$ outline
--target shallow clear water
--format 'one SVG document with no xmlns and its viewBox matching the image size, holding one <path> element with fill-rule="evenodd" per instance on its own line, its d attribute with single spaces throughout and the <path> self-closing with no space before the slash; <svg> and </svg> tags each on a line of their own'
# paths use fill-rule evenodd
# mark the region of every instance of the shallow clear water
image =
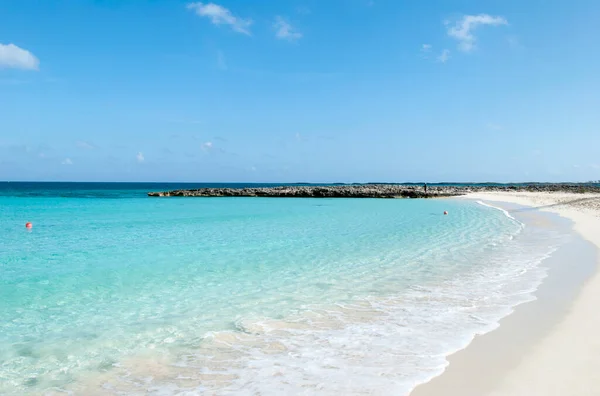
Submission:
<svg viewBox="0 0 600 396">
<path fill-rule="evenodd" d="M 68 198 L 47 194 L 43 196 L 0 195 L 0 394 L 200 394 L 335 394 L 402 394 L 444 369 L 446 355 L 468 343 L 475 334 L 488 331 L 517 304 L 530 300 L 546 271 L 538 264 L 566 238 L 558 229 L 526 227 L 499 210 L 472 202 L 456 200 L 382 200 L 235 198 L 183 199 L 153 199 L 130 193 L 103 198 Z M 34 223 L 31 232 L 24 229 L 26 220 Z"/>
</svg>

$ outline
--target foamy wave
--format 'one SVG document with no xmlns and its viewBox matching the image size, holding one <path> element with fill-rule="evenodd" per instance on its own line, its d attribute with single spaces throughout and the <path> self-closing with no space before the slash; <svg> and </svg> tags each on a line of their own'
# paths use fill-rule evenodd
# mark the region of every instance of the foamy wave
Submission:
<svg viewBox="0 0 600 396">
<path fill-rule="evenodd" d="M 278 319 L 258 316 L 237 318 L 233 330 L 211 332 L 206 334 L 199 348 L 180 354 L 175 360 L 163 365 L 141 363 L 137 360 L 122 364 L 117 378 L 104 382 L 103 388 L 115 392 L 138 392 L 151 389 L 158 394 L 199 394 L 274 395 L 287 394 L 310 395 L 317 393 L 325 395 L 343 394 L 406 395 L 416 386 L 442 373 L 447 365 L 447 356 L 467 346 L 476 335 L 487 333 L 498 327 L 499 320 L 512 312 L 515 306 L 535 299 L 534 293 L 546 275 L 546 270 L 539 264 L 553 252 L 559 240 L 546 237 L 539 239 L 551 244 L 551 250 L 532 249 L 531 245 L 512 241 L 499 247 L 492 256 L 483 255 L 473 258 L 482 262 L 472 270 L 458 273 L 450 278 L 411 287 L 401 294 L 384 298 L 374 296 L 335 304 L 306 306 L 291 315 Z"/>
<path fill-rule="evenodd" d="M 509 218 L 524 228 L 525 224 L 521 222 L 514 217 L 506 210 L 502 208 L 492 205 L 491 205 L 479 200 L 475 201 L 480 205 L 498 210 L 502 212 Z"/>
</svg>

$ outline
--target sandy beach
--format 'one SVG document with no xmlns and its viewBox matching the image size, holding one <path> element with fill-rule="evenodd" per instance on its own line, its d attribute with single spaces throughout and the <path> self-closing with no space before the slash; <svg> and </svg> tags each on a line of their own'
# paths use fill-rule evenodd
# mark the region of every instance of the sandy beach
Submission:
<svg viewBox="0 0 600 396">
<path fill-rule="evenodd" d="M 469 195 L 465 198 L 490 202 L 515 204 L 532 207 L 537 210 L 556 214 L 572 221 L 574 231 L 595 247 L 593 255 L 596 264 L 589 275 L 579 282 L 573 295 L 558 301 L 554 318 L 548 319 L 534 302 L 517 307 L 515 313 L 504 319 L 497 330 L 476 338 L 465 350 L 457 352 L 449 358 L 450 365 L 442 375 L 416 388 L 410 395 L 415 396 L 442 395 L 491 395 L 495 396 L 556 395 L 600 395 L 600 377 L 597 372 L 600 365 L 600 317 L 598 311 L 600 304 L 600 274 L 598 270 L 600 243 L 600 194 L 544 193 L 517 192 L 513 193 L 483 192 Z M 569 277 L 569 269 L 562 267 L 563 276 Z M 546 301 L 552 302 L 552 295 Z"/>
</svg>

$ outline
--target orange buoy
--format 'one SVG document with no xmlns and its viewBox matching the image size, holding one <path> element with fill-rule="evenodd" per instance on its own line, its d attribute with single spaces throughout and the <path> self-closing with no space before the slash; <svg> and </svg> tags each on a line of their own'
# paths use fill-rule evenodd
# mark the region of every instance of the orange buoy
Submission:
<svg viewBox="0 0 600 396">
<path fill-rule="evenodd" d="M 32 224 L 31 222 L 27 222 L 25 225 L 25 226 L 27 229 L 31 229 L 32 228 Z"/>
<path fill-rule="evenodd" d="M 444 215 L 448 215 L 448 212 L 446 211 L 443 212 Z"/>
</svg>

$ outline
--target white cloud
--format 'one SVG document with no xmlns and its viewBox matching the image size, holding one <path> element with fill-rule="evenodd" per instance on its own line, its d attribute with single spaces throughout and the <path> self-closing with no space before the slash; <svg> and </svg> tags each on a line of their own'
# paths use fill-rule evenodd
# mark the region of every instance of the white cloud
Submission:
<svg viewBox="0 0 600 396">
<path fill-rule="evenodd" d="M 136 160 L 140 163 L 144 162 L 145 160 L 144 156 L 142 152 L 138 152 L 136 156 Z"/>
<path fill-rule="evenodd" d="M 81 149 L 89 150 L 94 149 L 97 147 L 92 144 L 84 141 L 77 141 L 76 144 L 77 147 Z"/>
<path fill-rule="evenodd" d="M 234 16 L 228 9 L 219 5 L 212 3 L 205 4 L 201 2 L 187 4 L 187 8 L 194 11 L 199 16 L 209 18 L 214 25 L 221 25 L 223 24 L 228 25 L 235 31 L 247 35 L 251 35 L 249 28 L 252 23 L 252 19 L 245 19 Z"/>
<path fill-rule="evenodd" d="M 72 165 L 73 163 L 73 162 L 70 158 L 66 158 L 60 163 L 63 165 Z"/>
<path fill-rule="evenodd" d="M 468 52 L 472 51 L 475 47 L 476 38 L 472 32 L 479 26 L 494 26 L 507 25 L 508 23 L 505 18 L 497 16 L 491 16 L 487 14 L 480 14 L 478 15 L 466 15 L 453 26 L 448 29 L 448 35 L 453 38 L 457 39 L 459 43 L 458 47 L 461 51 Z"/>
<path fill-rule="evenodd" d="M 0 43 L 0 67 L 13 68 L 29 70 L 39 70 L 39 60 L 32 53 L 13 44 L 4 45 Z"/>
<path fill-rule="evenodd" d="M 427 53 L 431 52 L 432 46 L 433 45 L 427 44 L 422 44 L 421 52 Z"/>
<path fill-rule="evenodd" d="M 281 39 L 292 41 L 300 39 L 303 35 L 295 29 L 287 22 L 280 16 L 276 16 L 275 21 L 273 25 L 276 31 L 276 38 Z"/>
<path fill-rule="evenodd" d="M 208 151 L 212 149 L 213 147 L 213 143 L 209 141 L 204 143 L 203 143 L 201 147 L 204 151 Z"/>
<path fill-rule="evenodd" d="M 446 49 L 444 49 L 441 54 L 437 57 L 437 61 L 443 63 L 447 62 L 449 60 L 450 56 L 450 50 Z"/>
</svg>

